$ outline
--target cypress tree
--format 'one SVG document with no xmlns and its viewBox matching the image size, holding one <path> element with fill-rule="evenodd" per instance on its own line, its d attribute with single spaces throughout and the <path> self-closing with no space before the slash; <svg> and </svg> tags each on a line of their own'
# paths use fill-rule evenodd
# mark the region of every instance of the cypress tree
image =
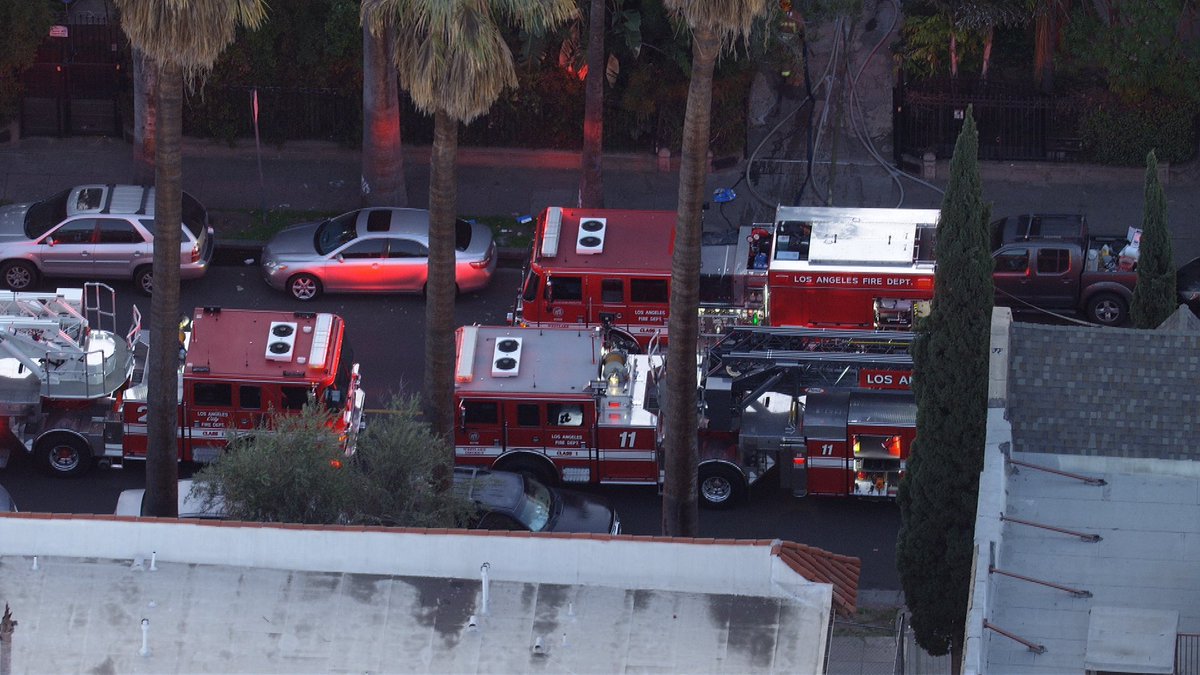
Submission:
<svg viewBox="0 0 1200 675">
<path fill-rule="evenodd" d="M 1178 301 L 1171 240 L 1167 225 L 1165 194 L 1158 178 L 1156 153 L 1152 150 L 1147 154 L 1144 199 L 1144 212 L 1136 283 L 1131 308 L 1132 322 L 1136 328 L 1153 329 L 1157 327 L 1171 315 L 1178 305 Z"/>
<path fill-rule="evenodd" d="M 917 643 L 932 655 L 951 653 L 956 665 L 961 657 L 970 580 L 977 492 L 985 441 L 990 323 L 993 304 L 992 263 L 987 225 L 991 208 L 983 203 L 978 159 L 978 135 L 970 107 L 956 144 L 938 226 L 937 265 L 931 313 L 917 324 L 913 348 L 914 376 L 913 387 L 917 405 L 917 433 L 897 496 L 902 518 L 897 547 L 897 564 Z"/>
</svg>

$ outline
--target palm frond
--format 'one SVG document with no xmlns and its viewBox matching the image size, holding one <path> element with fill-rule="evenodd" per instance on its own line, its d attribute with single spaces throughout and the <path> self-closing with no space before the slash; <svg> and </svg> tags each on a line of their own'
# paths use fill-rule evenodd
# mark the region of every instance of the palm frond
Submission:
<svg viewBox="0 0 1200 675">
<path fill-rule="evenodd" d="M 685 21 L 691 29 L 706 28 L 713 30 L 720 39 L 723 45 L 728 45 L 739 38 L 745 38 L 750 35 L 755 19 L 767 11 L 768 0 L 664 0 L 664 5 Z"/>
<path fill-rule="evenodd" d="M 220 54 L 233 40 L 238 27 L 255 28 L 266 18 L 267 4 L 262 0 L 114 0 L 121 15 L 122 28 L 133 44 L 159 63 L 169 62 L 179 65 L 189 80 L 211 69 Z"/>
</svg>

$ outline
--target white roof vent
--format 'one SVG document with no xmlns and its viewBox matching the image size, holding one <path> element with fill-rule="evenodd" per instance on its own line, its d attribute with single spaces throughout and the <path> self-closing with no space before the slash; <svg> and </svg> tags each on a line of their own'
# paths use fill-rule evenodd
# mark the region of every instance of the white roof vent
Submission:
<svg viewBox="0 0 1200 675">
<path fill-rule="evenodd" d="M 562 216 L 562 207 L 549 207 L 547 211 L 545 228 L 542 242 L 541 255 L 545 257 L 556 257 L 561 230 Z"/>
<path fill-rule="evenodd" d="M 494 351 L 491 373 L 493 377 L 514 377 L 518 375 L 523 338 L 502 336 L 497 338 Z"/>
<path fill-rule="evenodd" d="M 293 322 L 271 322 L 268 336 L 265 356 L 267 360 L 288 362 L 292 361 L 297 324 Z"/>
<path fill-rule="evenodd" d="M 583 216 L 580 216 L 576 249 L 576 253 L 581 255 L 588 254 L 597 254 L 603 251 L 606 228 L 606 219 Z"/>
</svg>

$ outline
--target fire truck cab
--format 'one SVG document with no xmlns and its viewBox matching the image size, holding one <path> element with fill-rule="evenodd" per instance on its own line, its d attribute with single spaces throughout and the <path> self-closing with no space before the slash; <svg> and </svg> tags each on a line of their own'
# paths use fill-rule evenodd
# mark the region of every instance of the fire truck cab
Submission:
<svg viewBox="0 0 1200 675">
<path fill-rule="evenodd" d="M 344 320 L 330 313 L 269 311 L 198 307 L 183 333 L 179 382 L 179 460 L 211 463 L 226 446 L 228 434 L 256 429 L 268 424 L 272 413 L 298 412 L 312 396 L 331 410 L 341 411 L 334 423 L 346 454 L 351 454 L 362 422 L 364 393 L 360 386 L 358 368 L 347 345 Z M 129 387 L 124 398 L 120 422 L 111 426 L 103 458 L 115 464 L 127 460 L 145 460 L 147 449 L 147 384 L 143 381 Z"/>
<path fill-rule="evenodd" d="M 868 330 L 911 329 L 914 314 L 932 299 L 935 265 L 936 226 L 941 213 L 937 210 L 779 206 L 773 225 L 756 225 L 756 232 L 771 233 L 770 258 L 767 286 L 766 312 L 769 325 Z"/>
<path fill-rule="evenodd" d="M 455 397 L 457 406 L 455 437 L 456 464 L 522 472 L 546 483 L 589 483 L 658 484 L 660 471 L 656 440 L 657 427 L 655 373 L 663 358 L 604 349 L 600 329 L 576 328 L 531 329 L 507 327 L 469 326 L 458 328 L 456 339 Z"/>
<path fill-rule="evenodd" d="M 530 262 L 508 323 L 531 327 L 606 328 L 606 335 L 627 351 L 644 350 L 653 340 L 666 345 L 674 232 L 678 214 L 673 211 L 549 208 L 538 216 Z M 702 326 L 711 331 L 726 324 L 749 322 L 762 305 L 762 290 L 766 282 L 766 255 L 756 269 L 748 235 L 730 243 L 702 246 L 700 297 Z"/>
</svg>

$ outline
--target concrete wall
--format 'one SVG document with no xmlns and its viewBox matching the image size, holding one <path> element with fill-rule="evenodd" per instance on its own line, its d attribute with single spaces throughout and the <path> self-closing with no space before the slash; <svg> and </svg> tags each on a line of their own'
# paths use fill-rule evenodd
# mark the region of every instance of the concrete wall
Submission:
<svg viewBox="0 0 1200 675">
<path fill-rule="evenodd" d="M 504 581 L 609 586 L 624 588 L 791 598 L 802 603 L 830 607 L 833 586 L 808 582 L 771 553 L 771 541 L 685 540 L 651 537 L 612 537 L 605 535 L 520 535 L 452 530 L 419 530 L 175 520 L 166 519 L 38 514 L 4 514 L 0 516 L 0 556 L 25 556 L 124 559 L 149 558 L 155 553 L 157 561 L 295 570 L 478 579 L 483 562 L 490 563 L 489 578 Z"/>
</svg>

